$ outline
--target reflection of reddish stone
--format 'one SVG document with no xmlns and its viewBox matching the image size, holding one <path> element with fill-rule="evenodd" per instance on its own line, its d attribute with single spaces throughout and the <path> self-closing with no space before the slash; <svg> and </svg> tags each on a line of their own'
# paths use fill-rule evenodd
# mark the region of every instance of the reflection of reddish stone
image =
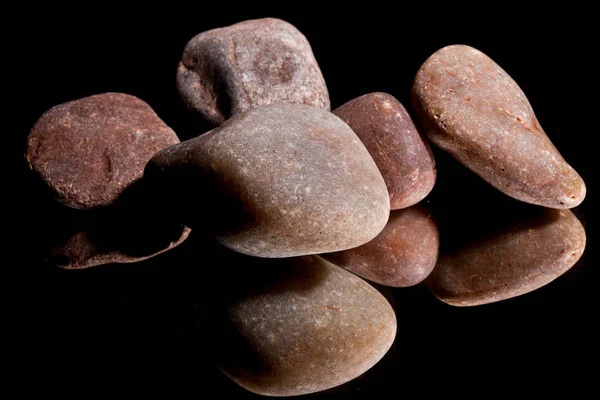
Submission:
<svg viewBox="0 0 600 400">
<path fill-rule="evenodd" d="M 406 110 L 399 101 L 392 96 L 384 93 L 371 93 L 352 100 L 332 112 L 346 122 L 354 131 L 369 151 L 381 172 L 387 186 L 390 197 L 391 210 L 405 208 L 420 202 L 432 190 L 436 178 L 435 161 L 427 143 L 418 131 Z"/>
<path fill-rule="evenodd" d="M 425 129 L 424 133 L 438 146 L 446 151 L 497 189 L 518 200 L 547 207 L 563 209 L 575 207 L 583 201 L 586 191 L 584 182 L 577 173 L 562 157 L 541 128 L 529 102 L 520 88 L 512 78 L 492 60 L 480 51 L 464 45 L 447 46 L 433 54 L 420 68 L 413 83 L 412 98 L 414 108 Z"/>
<path fill-rule="evenodd" d="M 437 260 L 439 245 L 439 234 L 436 223 L 425 209 L 419 206 L 414 206 L 407 209 L 392 211 L 388 223 L 381 233 L 374 239 L 366 244 L 349 250 L 321 255 L 325 259 L 339 266 L 347 269 L 366 279 L 386 286 L 403 287 L 415 285 L 425 279 L 433 269 Z"/>
<path fill-rule="evenodd" d="M 574 265 L 583 253 L 586 241 L 586 235 L 583 227 L 571 211 L 543 209 L 540 216 L 515 224 L 509 228 L 490 235 L 486 238 L 465 245 L 448 253 L 440 255 L 436 268 L 427 280 L 428 287 L 442 302 L 457 306 L 470 306 L 490 303 L 518 296 L 539 288 L 554 280 Z"/>
</svg>

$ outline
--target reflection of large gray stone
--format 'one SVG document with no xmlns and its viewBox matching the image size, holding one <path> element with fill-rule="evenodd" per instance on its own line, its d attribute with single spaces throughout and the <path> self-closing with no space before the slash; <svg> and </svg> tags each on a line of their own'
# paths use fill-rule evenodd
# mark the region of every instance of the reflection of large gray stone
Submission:
<svg viewBox="0 0 600 400">
<path fill-rule="evenodd" d="M 224 302 L 213 306 L 217 317 L 213 326 L 217 343 L 215 351 L 219 368 L 233 380 L 248 390 L 264 395 L 287 396 L 316 392 L 340 385 L 362 374 L 381 359 L 393 343 L 396 331 L 396 318 L 391 306 L 378 291 L 356 276 L 314 255 L 296 258 L 272 260 L 262 260 L 262 266 L 255 260 L 250 278 L 244 280 L 244 284 L 227 294 Z"/>
<path fill-rule="evenodd" d="M 333 114 L 315 107 L 280 103 L 254 109 L 233 118 L 209 133 L 168 148 L 156 154 L 147 166 L 147 176 L 163 188 L 159 191 L 179 202 L 181 221 L 189 226 L 208 229 L 225 246 L 242 253 L 263 257 L 286 257 L 337 251 L 359 246 L 374 238 L 384 227 L 389 215 L 389 196 L 381 174 L 365 147 L 351 129 Z"/>
</svg>

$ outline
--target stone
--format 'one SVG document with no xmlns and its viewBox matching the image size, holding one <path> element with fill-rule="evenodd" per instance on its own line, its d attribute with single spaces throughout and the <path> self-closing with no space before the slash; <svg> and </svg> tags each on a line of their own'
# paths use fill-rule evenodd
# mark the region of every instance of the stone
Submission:
<svg viewBox="0 0 600 400">
<path fill-rule="evenodd" d="M 428 144 L 418 131 L 407 111 L 397 99 L 387 93 L 370 93 L 352 100 L 332 112 L 349 125 L 367 148 L 381 172 L 387 186 L 390 197 L 390 205 L 392 210 L 405 208 L 414 205 L 427 196 L 434 186 L 436 178 L 435 160 Z"/>
<path fill-rule="evenodd" d="M 583 201 L 587 189 L 580 176 L 563 158 L 542 129 L 527 98 L 515 81 L 499 66 L 485 54 L 469 46 L 455 45 L 443 48 L 432 55 L 420 68 L 415 78 L 412 89 L 412 101 L 416 113 L 424 127 L 424 131 L 432 142 L 450 154 L 493 186 L 509 196 L 528 203 L 559 209 L 575 207 Z"/>
<path fill-rule="evenodd" d="M 187 106 L 193 110 L 200 112 L 206 119 L 216 125 L 239 113 L 260 106 L 281 102 L 310 105 L 329 110 L 330 104 L 327 88 L 323 77 L 306 37 L 292 25 L 279 19 L 266 18 L 241 22 L 227 27 L 215 29 L 198 34 L 187 43 L 177 73 L 177 86 Z"/>
<path fill-rule="evenodd" d="M 160 149 L 179 142 L 176 135 L 155 113 L 147 103 L 133 96 L 119 93 L 105 93 L 84 98 L 59 105 L 52 108 L 39 119 L 31 131 L 28 138 L 26 159 L 30 166 L 50 188 L 61 203 L 76 209 L 88 209 L 111 205 L 128 186 L 142 177 L 146 163 Z"/>
<path fill-rule="evenodd" d="M 339 252 L 324 254 L 320 256 L 338 266 L 346 269 L 364 278 L 382 285 L 396 287 L 404 287 L 413 286 L 424 280 L 431 272 L 436 264 L 439 247 L 439 235 L 437 224 L 426 209 L 418 205 L 401 210 L 392 211 L 387 225 L 375 239 L 361 246 Z"/>
<path fill-rule="evenodd" d="M 428 287 L 437 298 L 446 303 L 455 306 L 473 306 L 495 302 L 515 297 L 532 291 L 549 283 L 571 268 L 583 254 L 586 242 L 585 229 L 570 210 L 540 209 L 537 214 L 524 220 L 455 249 L 441 254 L 436 267 L 426 281 Z"/>
<path fill-rule="evenodd" d="M 316 256 L 306 256 L 292 259 L 255 259 L 256 267 L 250 270 L 241 264 L 243 283 L 229 291 L 214 303 L 212 328 L 215 334 L 213 350 L 218 368 L 234 381 L 249 391 L 267 396 L 292 396 L 322 391 L 345 383 L 357 377 L 375 365 L 386 353 L 393 343 L 396 332 L 396 318 L 391 306 L 378 291 L 356 276 Z"/>
<path fill-rule="evenodd" d="M 373 239 L 385 227 L 389 214 L 389 196 L 383 179 L 368 151 L 349 127 L 330 112 L 311 106 L 280 103 L 257 108 L 232 118 L 219 127 L 201 136 L 170 147 L 157 153 L 148 164 L 146 175 L 168 199 L 176 199 L 182 222 L 193 229 L 197 227 L 212 234 L 226 247 L 245 254 L 261 257 L 288 257 L 337 251 L 359 246 Z"/>
</svg>

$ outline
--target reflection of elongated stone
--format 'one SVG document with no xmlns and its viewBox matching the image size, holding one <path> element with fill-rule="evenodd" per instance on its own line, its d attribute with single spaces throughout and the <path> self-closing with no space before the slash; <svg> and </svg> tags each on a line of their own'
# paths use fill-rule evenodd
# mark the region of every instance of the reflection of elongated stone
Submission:
<svg viewBox="0 0 600 400">
<path fill-rule="evenodd" d="M 339 266 L 347 269 L 366 279 L 388 286 L 403 287 L 415 285 L 425 279 L 436 265 L 439 245 L 439 233 L 435 222 L 425 208 L 414 206 L 407 209 L 392 211 L 388 223 L 381 233 L 373 240 L 361 246 L 343 251 L 320 255 L 325 259 Z"/>
<path fill-rule="evenodd" d="M 266 18 L 241 22 L 228 27 L 216 29 L 201 33 L 190 40 L 185 48 L 177 75 L 177 84 L 182 97 L 189 107 L 202 113 L 207 120 L 219 124 L 234 115 L 256 107 L 281 102 L 310 105 L 327 109 L 330 105 L 328 92 L 322 75 L 307 39 L 292 25 L 284 21 L 271 18 Z"/>
<path fill-rule="evenodd" d="M 32 167 L 55 193 L 59 201 L 70 207 L 84 209 L 111 205 L 129 185 L 142 177 L 144 168 L 149 159 L 160 149 L 179 142 L 176 135 L 154 112 L 149 105 L 134 96 L 118 93 L 106 93 L 73 101 L 53 107 L 40 118 L 33 128 L 28 139 L 27 160 Z"/>
<path fill-rule="evenodd" d="M 333 114 L 315 107 L 280 103 L 275 105 L 260 107 L 236 116 L 209 133 L 168 148 L 156 154 L 147 167 L 146 175 L 164 189 L 158 190 L 177 201 L 183 223 L 193 228 L 197 226 L 210 231 L 224 246 L 242 253 L 263 257 L 287 257 L 343 250 L 361 245 L 374 238 L 384 227 L 389 215 L 389 196 L 382 177 L 369 153 L 351 129 Z"/>
<path fill-rule="evenodd" d="M 481 52 L 468 46 L 458 45 L 446 47 L 436 52 L 422 65 L 415 78 L 412 90 L 413 106 L 425 128 L 425 132 L 435 144 L 452 154 L 455 158 L 505 194 L 525 202 L 559 209 L 575 207 L 583 201 L 586 191 L 584 182 L 574 169 L 564 160 L 542 129 L 525 95 L 513 79 L 491 59 Z"/>
<path fill-rule="evenodd" d="M 399 209 L 408 207 L 421 201 L 432 190 L 436 178 L 435 161 L 427 143 L 418 131 L 406 110 L 399 101 L 392 96 L 384 93 L 371 93 L 351 100 L 332 112 L 339 117 L 351 127 L 369 151 L 381 172 L 389 191 L 391 209 Z"/>
<path fill-rule="evenodd" d="M 396 331 L 396 318 L 391 306 L 375 289 L 359 278 L 315 256 L 308 256 L 291 259 L 263 260 L 264 265 L 253 269 L 243 285 L 227 294 L 223 304 L 215 304 L 216 321 L 213 326 L 217 343 L 215 351 L 219 368 L 238 384 L 255 393 L 274 396 L 288 396 L 312 393 L 340 385 L 364 373 L 381 359 L 393 343 Z"/>
<path fill-rule="evenodd" d="M 585 248 L 586 238 L 584 229 L 573 213 L 567 210 L 554 210 L 546 209 L 541 216 L 520 223 L 480 241 L 469 244 L 457 250 L 441 255 L 435 269 L 426 282 L 430 290 L 442 301 L 455 306 L 471 306 L 499 301 L 530 292 L 552 281 L 572 267 L 581 256 Z"/>
</svg>

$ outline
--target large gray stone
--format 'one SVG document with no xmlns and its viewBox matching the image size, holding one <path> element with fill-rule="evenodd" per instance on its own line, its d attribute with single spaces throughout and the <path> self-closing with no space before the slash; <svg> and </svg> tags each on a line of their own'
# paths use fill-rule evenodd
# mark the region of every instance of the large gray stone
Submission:
<svg viewBox="0 0 600 400">
<path fill-rule="evenodd" d="M 389 196 L 381 174 L 365 147 L 351 129 L 337 117 L 327 111 L 314 107 L 281 103 L 254 109 L 235 117 L 209 133 L 168 148 L 156 154 L 147 166 L 147 175 L 163 187 L 162 192 L 178 201 L 183 224 L 208 230 L 225 246 L 242 253 L 263 257 L 287 257 L 336 251 L 358 246 L 371 240 L 384 228 L 389 215 Z"/>
</svg>

